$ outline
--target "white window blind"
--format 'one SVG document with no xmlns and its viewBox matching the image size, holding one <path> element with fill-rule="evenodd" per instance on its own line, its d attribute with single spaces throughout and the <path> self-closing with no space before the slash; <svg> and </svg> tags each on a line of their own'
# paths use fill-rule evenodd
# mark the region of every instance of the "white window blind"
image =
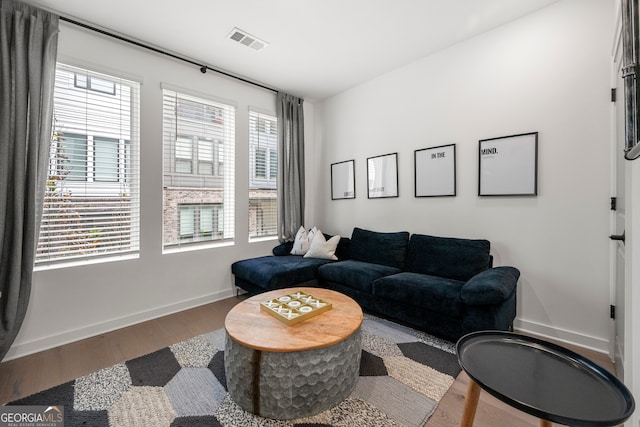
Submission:
<svg viewBox="0 0 640 427">
<path fill-rule="evenodd" d="M 250 110 L 249 115 L 249 124 L 250 128 L 249 137 L 249 170 L 250 174 L 249 181 L 249 239 L 264 237 L 277 236 L 277 216 L 278 212 L 277 189 L 277 166 L 278 162 L 277 149 L 277 117 Z"/>
<path fill-rule="evenodd" d="M 234 209 L 235 185 L 234 181 L 235 131 L 235 106 L 176 91 L 165 87 L 163 93 L 163 243 L 165 249 L 207 242 L 230 240 L 234 238 Z"/>
<path fill-rule="evenodd" d="M 42 220 L 36 258 L 36 265 L 127 253 L 138 253 L 139 243 L 139 83 L 57 63 L 55 80 L 53 130 Z"/>
</svg>

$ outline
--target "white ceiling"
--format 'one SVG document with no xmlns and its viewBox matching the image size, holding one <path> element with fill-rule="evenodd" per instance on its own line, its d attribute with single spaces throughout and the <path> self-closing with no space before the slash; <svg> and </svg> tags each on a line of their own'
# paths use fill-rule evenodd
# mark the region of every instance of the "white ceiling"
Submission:
<svg viewBox="0 0 640 427">
<path fill-rule="evenodd" d="M 523 16 L 559 0 L 224 0 L 102 0 L 26 0 L 31 3 L 65 16 L 103 28 L 193 59 L 198 62 L 310 100 L 320 100 L 449 46 Z M 257 52 L 226 37 L 235 26 L 269 43 L 265 49 Z"/>
</svg>

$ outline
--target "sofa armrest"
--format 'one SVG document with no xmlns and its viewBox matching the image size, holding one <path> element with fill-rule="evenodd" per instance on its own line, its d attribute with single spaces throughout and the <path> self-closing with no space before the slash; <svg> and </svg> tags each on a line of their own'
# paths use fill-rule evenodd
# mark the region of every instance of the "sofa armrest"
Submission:
<svg viewBox="0 0 640 427">
<path fill-rule="evenodd" d="M 289 241 L 280 244 L 273 248 L 272 253 L 276 256 L 282 256 L 289 255 L 293 247 L 294 242 L 293 241 Z"/>
<path fill-rule="evenodd" d="M 468 305 L 488 305 L 499 304 L 504 301 L 511 295 L 515 288 L 520 274 L 519 270 L 513 267 L 501 266 L 489 269 L 477 274 L 465 283 L 461 290 L 461 297 L 463 302 Z"/>
</svg>

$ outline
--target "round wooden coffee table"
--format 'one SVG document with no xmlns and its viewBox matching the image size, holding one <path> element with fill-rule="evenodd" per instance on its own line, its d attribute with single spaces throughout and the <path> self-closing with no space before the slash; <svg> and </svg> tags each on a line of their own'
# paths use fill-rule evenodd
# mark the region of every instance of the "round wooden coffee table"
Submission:
<svg viewBox="0 0 640 427">
<path fill-rule="evenodd" d="M 311 416 L 333 407 L 347 397 L 353 390 L 358 379 L 361 353 L 361 339 L 360 332 L 363 316 L 360 306 L 352 299 L 335 291 L 319 288 L 292 288 L 266 292 L 252 297 L 236 305 L 228 314 L 225 320 L 226 339 L 225 348 L 225 368 L 228 390 L 232 399 L 246 411 L 268 418 L 281 419 L 291 419 Z M 332 303 L 332 309 L 293 325 L 289 325 L 261 310 L 260 303 L 300 291 Z"/>
</svg>

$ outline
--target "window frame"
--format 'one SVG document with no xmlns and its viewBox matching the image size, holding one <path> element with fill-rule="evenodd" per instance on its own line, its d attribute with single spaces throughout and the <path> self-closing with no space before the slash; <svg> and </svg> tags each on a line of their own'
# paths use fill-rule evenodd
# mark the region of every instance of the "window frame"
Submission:
<svg viewBox="0 0 640 427">
<path fill-rule="evenodd" d="M 140 241 L 140 213 L 139 146 L 140 124 L 140 82 L 110 71 L 103 73 L 99 70 L 57 62 L 55 72 L 52 134 L 50 148 L 48 177 L 46 182 L 44 205 L 34 270 L 42 270 L 139 257 Z M 84 147 L 80 157 L 81 171 L 73 180 L 64 177 L 64 141 L 70 139 Z M 87 83 L 93 78 L 114 83 L 114 93 L 103 93 L 87 88 L 77 87 L 77 75 L 87 76 Z M 113 126 L 105 126 L 105 122 L 98 123 L 94 117 L 120 117 Z M 111 146 L 104 152 L 102 143 L 106 143 Z"/>
<path fill-rule="evenodd" d="M 234 218 L 235 206 L 235 125 L 237 110 L 235 103 L 176 87 L 162 82 L 163 101 L 163 253 L 204 249 L 233 243 L 235 236 Z M 178 206 L 187 204 L 222 205 L 221 216 L 215 226 L 222 224 L 224 228 L 212 234 L 210 239 L 197 239 L 181 238 Z M 179 172 L 175 166 L 175 141 L 179 137 L 192 140 L 192 173 Z M 189 105 L 192 114 L 180 113 L 179 104 Z M 208 122 L 198 122 L 198 117 L 204 117 Z M 198 102 L 207 106 L 200 109 Z"/>
</svg>

